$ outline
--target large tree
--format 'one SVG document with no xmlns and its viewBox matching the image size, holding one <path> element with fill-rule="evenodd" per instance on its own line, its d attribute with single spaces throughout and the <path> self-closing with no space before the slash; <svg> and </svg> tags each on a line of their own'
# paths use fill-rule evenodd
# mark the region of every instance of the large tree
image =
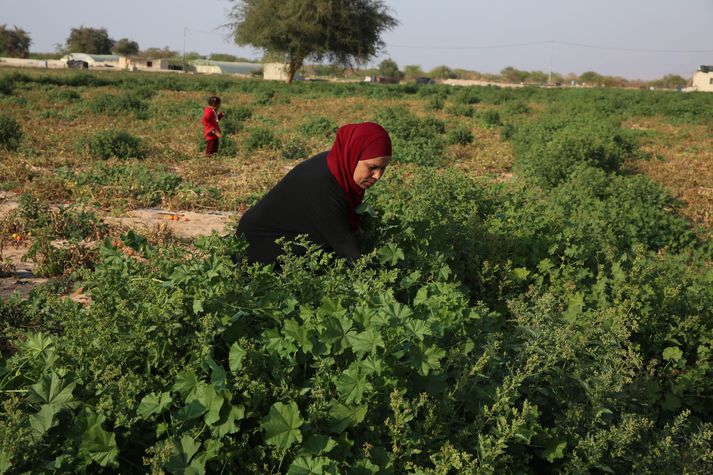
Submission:
<svg viewBox="0 0 713 475">
<path fill-rule="evenodd" d="M 394 79 L 399 80 L 404 77 L 404 72 L 400 71 L 396 62 L 389 58 L 386 58 L 378 65 L 379 73 L 382 77 Z"/>
<path fill-rule="evenodd" d="M 77 28 L 72 28 L 66 42 L 65 50 L 69 53 L 78 52 L 90 54 L 111 54 L 112 47 L 114 46 L 114 40 L 110 38 L 105 28 L 94 28 L 81 26 Z"/>
<path fill-rule="evenodd" d="M 0 56 L 27 58 L 29 54 L 29 48 L 32 41 L 27 32 L 15 26 L 13 30 L 9 29 L 4 23 L 0 27 Z"/>
<path fill-rule="evenodd" d="M 135 41 L 130 40 L 127 38 L 122 38 L 117 41 L 113 46 L 112 51 L 115 54 L 125 56 L 134 56 L 139 54 L 139 44 Z"/>
<path fill-rule="evenodd" d="M 380 34 L 398 25 L 397 20 L 389 14 L 389 10 L 381 0 L 240 0 L 230 13 L 236 44 L 249 45 L 262 49 L 267 53 L 279 54 L 288 64 L 288 84 L 307 59 L 321 61 L 325 59 L 347 66 L 355 62 L 366 62 L 377 54 L 384 46 Z"/>
</svg>

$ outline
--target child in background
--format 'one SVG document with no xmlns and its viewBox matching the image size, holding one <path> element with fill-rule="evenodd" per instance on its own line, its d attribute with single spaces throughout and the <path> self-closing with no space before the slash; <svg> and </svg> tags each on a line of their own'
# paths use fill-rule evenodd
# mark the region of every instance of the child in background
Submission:
<svg viewBox="0 0 713 475">
<path fill-rule="evenodd" d="M 204 126 L 204 133 L 206 141 L 206 150 L 205 155 L 210 156 L 218 152 L 219 146 L 219 140 L 221 136 L 221 130 L 218 122 L 225 116 L 222 112 L 218 112 L 221 105 L 221 99 L 216 96 L 211 96 L 208 101 L 208 107 L 204 108 L 204 113 L 202 118 L 202 122 Z"/>
</svg>

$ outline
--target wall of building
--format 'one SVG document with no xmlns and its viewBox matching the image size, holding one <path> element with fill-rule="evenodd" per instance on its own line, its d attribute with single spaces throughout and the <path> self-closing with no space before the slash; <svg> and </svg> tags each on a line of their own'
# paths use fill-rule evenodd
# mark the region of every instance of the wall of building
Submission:
<svg viewBox="0 0 713 475">
<path fill-rule="evenodd" d="M 703 72 L 699 71 L 694 74 L 692 84 L 693 88 L 698 91 L 713 92 L 713 72 Z"/>
<path fill-rule="evenodd" d="M 0 65 L 16 67 L 29 67 L 33 68 L 56 69 L 62 69 L 67 67 L 66 61 L 56 60 L 43 60 L 33 59 L 11 58 L 0 58 Z"/>
</svg>

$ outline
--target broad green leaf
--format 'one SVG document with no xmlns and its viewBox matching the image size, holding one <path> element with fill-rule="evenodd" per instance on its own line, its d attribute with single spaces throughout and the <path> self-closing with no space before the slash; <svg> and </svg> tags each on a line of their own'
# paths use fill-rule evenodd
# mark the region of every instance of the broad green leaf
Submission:
<svg viewBox="0 0 713 475">
<path fill-rule="evenodd" d="M 369 353 L 375 353 L 379 347 L 384 349 L 385 345 L 380 333 L 372 328 L 370 328 L 363 332 L 355 334 L 349 334 L 347 338 L 354 352 L 361 355 Z"/>
<path fill-rule="evenodd" d="M 426 348 L 421 342 L 415 352 L 412 353 L 412 363 L 418 373 L 424 376 L 428 375 L 430 371 L 440 368 L 440 359 L 444 357 L 446 353 L 446 351 L 435 346 L 431 346 Z"/>
<path fill-rule="evenodd" d="M 204 404 L 197 399 L 191 399 L 185 406 L 179 409 L 176 413 L 176 417 L 180 420 L 191 420 L 202 416 L 207 413 L 208 409 Z"/>
<path fill-rule="evenodd" d="M 99 422 L 90 428 L 84 435 L 82 441 L 82 448 L 83 452 L 87 453 L 92 460 L 103 467 L 116 466 L 116 460 L 118 456 L 118 450 L 115 438 L 115 434 L 107 431 L 102 428 Z"/>
<path fill-rule="evenodd" d="M 301 446 L 303 455 L 304 454 L 316 456 L 325 454 L 331 451 L 338 444 L 335 440 L 328 436 L 324 435 L 312 435 Z"/>
<path fill-rule="evenodd" d="M 79 456 L 87 463 L 91 461 L 96 463 L 103 467 L 117 467 L 118 450 L 114 433 L 105 430 L 102 426 L 105 420 L 104 416 L 97 414 L 90 408 L 85 406 L 80 412 L 79 416 L 75 419 L 78 423 L 78 426 L 86 428 L 81 440 L 79 451 Z"/>
<path fill-rule="evenodd" d="M 400 285 L 402 289 L 408 289 L 412 287 L 417 284 L 421 277 L 421 272 L 417 270 L 412 272 L 406 276 L 401 279 Z"/>
<path fill-rule="evenodd" d="M 231 346 L 229 356 L 229 366 L 231 371 L 235 374 L 243 368 L 243 362 L 247 354 L 246 350 L 236 343 L 233 343 Z"/>
<path fill-rule="evenodd" d="M 310 353 L 313 347 L 313 343 L 310 339 L 307 329 L 296 321 L 292 319 L 288 319 L 284 321 L 283 331 L 284 335 L 293 339 L 298 345 L 304 353 Z"/>
<path fill-rule="evenodd" d="M 366 404 L 358 406 L 349 406 L 345 405 L 340 402 L 334 400 L 330 402 L 329 417 L 329 428 L 333 433 L 340 434 L 349 427 L 356 425 L 362 422 L 367 413 L 368 407 Z"/>
<path fill-rule="evenodd" d="M 683 357 L 683 352 L 678 347 L 672 346 L 673 347 L 668 347 L 664 349 L 662 355 L 665 360 L 677 362 Z"/>
<path fill-rule="evenodd" d="M 176 381 L 172 387 L 172 391 L 178 392 L 182 397 L 187 398 L 195 389 L 197 387 L 198 381 L 195 374 L 192 372 L 188 371 L 177 374 Z"/>
<path fill-rule="evenodd" d="M 345 349 L 349 347 L 349 338 L 355 335 L 356 333 L 352 328 L 352 322 L 346 317 L 341 315 L 339 316 L 333 316 L 328 318 L 325 323 L 325 330 L 322 336 L 325 341 L 329 344 L 331 344 L 335 354 L 340 354 Z"/>
<path fill-rule="evenodd" d="M 388 243 L 377 250 L 378 257 L 381 264 L 387 264 L 393 266 L 405 258 L 403 250 L 398 247 L 395 243 Z"/>
<path fill-rule="evenodd" d="M 360 403 L 365 392 L 370 391 L 372 388 L 371 384 L 367 381 L 366 375 L 360 373 L 360 371 L 355 367 L 349 368 L 339 375 L 335 382 L 335 385 L 340 396 L 341 401 L 348 405 Z"/>
<path fill-rule="evenodd" d="M 304 422 L 300 415 L 299 408 L 295 402 L 291 401 L 288 405 L 278 402 L 272 405 L 268 415 L 261 420 L 261 426 L 265 432 L 265 441 L 269 444 L 282 449 L 287 449 L 296 442 L 299 443 L 302 441 L 302 435 L 299 429 Z"/>
<path fill-rule="evenodd" d="M 417 339 L 420 341 L 423 341 L 424 337 L 432 333 L 430 328 L 428 324 L 421 320 L 409 319 L 405 326 L 406 330 Z"/>
<path fill-rule="evenodd" d="M 49 375 L 43 376 L 41 380 L 35 384 L 31 386 L 29 393 L 31 397 L 34 401 L 53 405 L 60 409 L 76 407 L 78 403 L 74 401 L 72 393 L 76 385 L 76 382 L 68 382 L 61 378 L 54 372 Z"/>
<path fill-rule="evenodd" d="M 315 475 L 334 474 L 338 473 L 333 465 L 331 460 L 325 457 L 299 456 L 293 462 L 290 466 L 287 472 L 288 475 Z"/>
<path fill-rule="evenodd" d="M 201 446 L 201 442 L 195 440 L 188 435 L 184 435 L 179 442 L 175 439 L 171 442 L 175 449 L 173 454 L 164 466 L 170 473 L 182 475 L 196 475 L 205 473 L 205 469 L 203 464 L 196 455 Z"/>
<path fill-rule="evenodd" d="M 215 388 L 212 385 L 201 383 L 197 388 L 194 394 L 195 400 L 199 401 L 202 406 L 206 408 L 206 412 L 204 414 L 204 420 L 207 425 L 211 425 L 217 422 L 220 418 L 220 414 L 221 408 L 224 402 L 224 398 L 216 392 Z M 189 399 L 187 402 L 191 402 Z"/>
<path fill-rule="evenodd" d="M 552 463 L 556 460 L 564 457 L 564 451 L 567 445 L 567 441 L 560 439 L 553 439 L 547 443 L 546 447 L 542 452 L 542 457 L 546 459 L 548 462 Z"/>
<path fill-rule="evenodd" d="M 159 394 L 152 393 L 145 396 L 141 401 L 137 410 L 137 414 L 144 419 L 145 419 L 154 414 L 160 414 L 169 406 L 172 401 L 171 395 L 167 392 Z"/>
<path fill-rule="evenodd" d="M 225 435 L 234 433 L 238 431 L 238 427 L 236 421 L 243 419 L 245 410 L 242 405 L 234 406 L 236 405 L 223 404 L 220 415 L 220 419 L 213 425 L 213 433 L 220 438 L 224 437 Z"/>
<path fill-rule="evenodd" d="M 409 317 L 413 315 L 413 313 L 410 308 L 397 302 L 395 302 L 385 306 L 382 311 L 388 318 L 396 321 L 397 322 L 401 322 L 405 320 Z"/>
<path fill-rule="evenodd" d="M 12 466 L 11 458 L 9 453 L 5 451 L 5 449 L 0 448 L 0 474 L 7 473 Z"/>
<path fill-rule="evenodd" d="M 567 310 L 563 313 L 563 317 L 566 321 L 571 322 L 575 322 L 578 318 L 583 312 L 585 304 L 584 299 L 584 294 L 580 292 L 576 292 L 574 296 L 569 299 L 568 306 Z"/>
<path fill-rule="evenodd" d="M 522 281 L 526 280 L 529 275 L 530 275 L 530 271 L 526 268 L 522 267 L 517 268 L 513 269 L 512 274 L 515 280 Z"/>
<path fill-rule="evenodd" d="M 43 334 L 43 332 L 30 334 L 22 345 L 23 352 L 29 353 L 33 358 L 44 357 L 46 361 L 50 360 L 54 361 L 54 354 L 56 347 L 56 337 Z"/>
<path fill-rule="evenodd" d="M 366 374 L 375 374 L 378 376 L 382 374 L 383 368 L 383 360 L 370 356 L 365 359 L 358 362 L 359 368 Z"/>
<path fill-rule="evenodd" d="M 194 299 L 193 302 L 193 307 L 192 309 L 194 314 L 198 314 L 204 311 L 203 302 L 203 300 L 199 299 Z"/>
<path fill-rule="evenodd" d="M 29 418 L 31 427 L 38 436 L 42 435 L 57 424 L 55 416 L 59 411 L 56 405 L 48 404 L 44 404 L 36 414 L 32 414 Z"/>
<path fill-rule="evenodd" d="M 211 356 L 207 356 L 204 361 L 204 368 L 210 371 L 211 379 L 210 383 L 215 389 L 220 390 L 225 389 L 225 385 L 227 377 L 224 368 L 214 360 Z"/>
</svg>

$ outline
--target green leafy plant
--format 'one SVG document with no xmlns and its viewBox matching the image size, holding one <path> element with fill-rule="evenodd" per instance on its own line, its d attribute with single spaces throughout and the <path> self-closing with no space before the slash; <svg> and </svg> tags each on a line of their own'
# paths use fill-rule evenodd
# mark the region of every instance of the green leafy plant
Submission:
<svg viewBox="0 0 713 475">
<path fill-rule="evenodd" d="M 111 130 L 101 131 L 93 135 L 79 139 L 76 146 L 77 150 L 83 153 L 88 153 L 90 156 L 105 160 L 112 158 L 127 159 L 132 158 L 143 159 L 145 155 L 140 139 L 124 131 L 120 130 L 110 129 Z"/>
</svg>

